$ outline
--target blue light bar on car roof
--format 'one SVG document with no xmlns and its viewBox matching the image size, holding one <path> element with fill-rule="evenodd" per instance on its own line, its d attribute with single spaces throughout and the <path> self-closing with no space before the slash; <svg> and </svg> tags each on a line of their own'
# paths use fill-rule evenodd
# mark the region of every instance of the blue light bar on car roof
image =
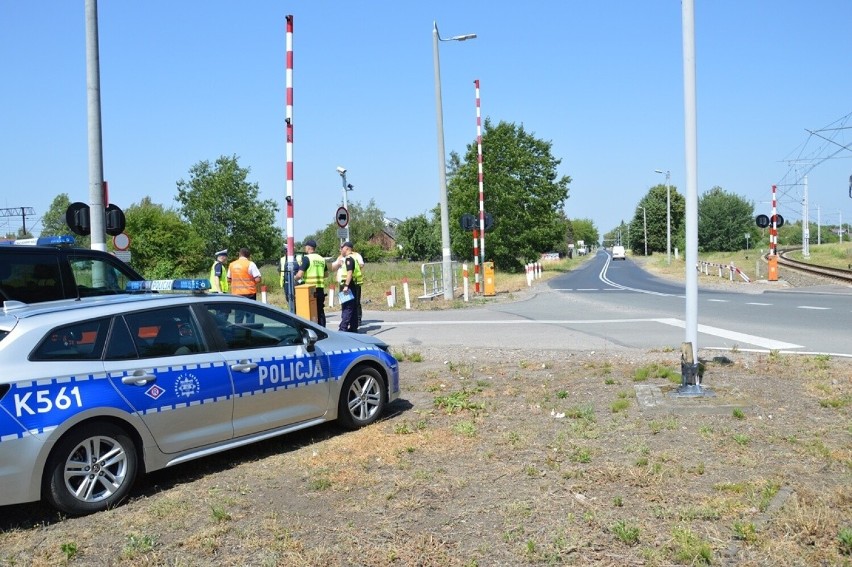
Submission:
<svg viewBox="0 0 852 567">
<path fill-rule="evenodd" d="M 210 289 L 211 285 L 208 279 L 174 279 L 172 280 L 153 280 L 131 281 L 126 284 L 126 291 L 130 292 L 135 291 L 201 291 Z"/>
<path fill-rule="evenodd" d="M 70 245 L 74 245 L 75 241 L 73 237 L 69 235 L 61 235 L 59 236 L 54 236 L 22 239 L 20 239 L 10 242 L 4 242 L 4 244 L 19 245 L 57 246 Z"/>
</svg>

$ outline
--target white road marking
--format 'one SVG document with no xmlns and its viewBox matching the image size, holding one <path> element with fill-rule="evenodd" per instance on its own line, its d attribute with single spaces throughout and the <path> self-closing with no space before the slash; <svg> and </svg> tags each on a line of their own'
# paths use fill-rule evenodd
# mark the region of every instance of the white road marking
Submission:
<svg viewBox="0 0 852 567">
<path fill-rule="evenodd" d="M 711 302 L 727 303 L 729 302 L 728 300 L 718 299 L 709 299 L 706 301 Z"/>
<path fill-rule="evenodd" d="M 742 343 L 752 344 L 772 350 L 803 348 L 803 346 L 776 340 L 723 329 L 706 325 L 699 324 L 697 327 L 698 332 L 732 340 Z M 685 321 L 676 319 L 658 319 L 659 323 L 667 324 L 681 328 L 685 328 Z"/>
<path fill-rule="evenodd" d="M 605 324 L 643 323 L 652 322 L 678 327 L 685 328 L 685 321 L 672 318 L 638 318 L 636 319 L 606 319 L 584 320 L 523 320 L 519 319 L 505 320 L 434 321 L 402 321 L 398 322 L 388 321 L 377 322 L 379 326 L 429 326 L 448 325 L 452 326 L 463 325 L 570 325 Z M 698 332 L 731 340 L 739 344 L 751 344 L 771 350 L 782 350 L 802 348 L 804 346 L 766 338 L 700 324 L 697 327 Z"/>
<path fill-rule="evenodd" d="M 772 306 L 772 304 L 768 303 L 752 302 L 748 302 L 745 304 L 749 305 L 762 306 Z"/>
<path fill-rule="evenodd" d="M 828 310 L 831 308 L 826 307 L 808 306 L 797 306 L 798 309 L 819 310 Z"/>
</svg>

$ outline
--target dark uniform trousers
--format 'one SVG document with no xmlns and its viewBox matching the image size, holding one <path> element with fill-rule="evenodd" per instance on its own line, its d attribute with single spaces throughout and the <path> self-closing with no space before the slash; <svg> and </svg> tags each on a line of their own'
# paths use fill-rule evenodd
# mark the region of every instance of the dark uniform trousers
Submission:
<svg viewBox="0 0 852 567">
<path fill-rule="evenodd" d="M 339 327 L 339 331 L 358 332 L 358 299 L 360 296 L 360 286 L 352 282 L 349 287 L 349 291 L 353 294 L 354 298 L 342 304 L 341 319 Z"/>
</svg>

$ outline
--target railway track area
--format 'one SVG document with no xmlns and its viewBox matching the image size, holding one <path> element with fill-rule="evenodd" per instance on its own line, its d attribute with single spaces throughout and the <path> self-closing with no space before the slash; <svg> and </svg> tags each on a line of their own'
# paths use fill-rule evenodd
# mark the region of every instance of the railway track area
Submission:
<svg viewBox="0 0 852 567">
<path fill-rule="evenodd" d="M 804 273 L 829 278 L 847 284 L 852 284 L 852 270 L 824 266 L 820 266 L 799 261 L 788 257 L 789 254 L 801 248 L 790 249 L 779 252 L 778 259 L 779 265 Z"/>
</svg>

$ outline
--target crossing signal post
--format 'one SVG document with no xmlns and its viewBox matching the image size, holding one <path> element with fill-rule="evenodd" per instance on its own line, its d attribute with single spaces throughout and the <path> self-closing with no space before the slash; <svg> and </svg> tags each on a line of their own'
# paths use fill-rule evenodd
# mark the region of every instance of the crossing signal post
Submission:
<svg viewBox="0 0 852 567">
<path fill-rule="evenodd" d="M 91 234 L 90 208 L 87 204 L 80 202 L 75 202 L 70 205 L 66 211 L 66 223 L 70 230 L 76 234 L 83 236 Z M 120 234 L 124 231 L 126 224 L 126 219 L 122 210 L 114 204 L 110 204 L 105 209 L 105 233 L 111 236 L 116 236 Z"/>
<path fill-rule="evenodd" d="M 473 231 L 474 262 L 475 282 L 475 292 L 480 293 L 480 255 L 479 238 L 483 236 L 479 233 L 477 219 L 474 215 L 468 214 L 463 214 L 460 220 L 461 228 L 466 231 Z M 484 230 L 490 230 L 493 225 L 493 216 L 489 213 L 484 213 Z M 491 286 L 492 292 L 490 295 L 494 295 L 493 290 L 493 261 L 491 264 Z M 485 287 L 486 293 L 484 294 L 489 296 L 487 283 Z M 482 264 L 484 269 L 484 256 Z"/>
</svg>

